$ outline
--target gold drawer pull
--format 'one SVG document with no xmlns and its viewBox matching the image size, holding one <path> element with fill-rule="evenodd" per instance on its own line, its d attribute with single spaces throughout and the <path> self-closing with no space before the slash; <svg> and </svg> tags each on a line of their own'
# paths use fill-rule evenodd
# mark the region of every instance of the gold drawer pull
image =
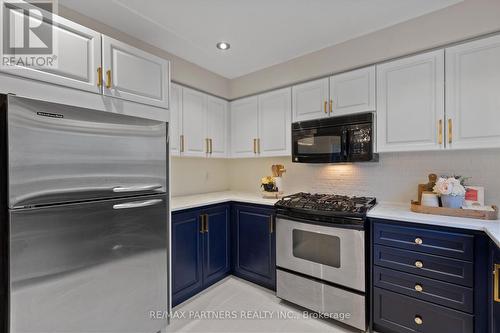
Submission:
<svg viewBox="0 0 500 333">
<path fill-rule="evenodd" d="M 493 271 L 494 277 L 494 285 L 493 287 L 494 297 L 493 297 L 495 302 L 500 302 L 500 264 L 495 264 L 494 267 L 494 273 Z"/>
<path fill-rule="evenodd" d="M 423 319 L 419 316 L 415 316 L 415 319 L 414 320 L 417 325 L 422 325 L 423 323 Z"/>
<path fill-rule="evenodd" d="M 111 89 L 112 85 L 112 81 L 111 70 L 108 70 L 106 73 L 107 78 L 106 83 L 106 87 L 107 89 Z"/>
<path fill-rule="evenodd" d="M 98 77 L 97 80 L 97 86 L 100 87 L 102 86 L 103 82 L 102 71 L 102 67 L 98 67 L 97 72 Z"/>
<path fill-rule="evenodd" d="M 199 232 L 203 234 L 205 231 L 205 215 L 203 214 L 202 213 L 199 217 L 200 227 Z"/>
<path fill-rule="evenodd" d="M 423 268 L 423 266 L 424 266 L 422 261 L 416 261 L 415 263 L 415 267 L 419 268 Z"/>
<path fill-rule="evenodd" d="M 423 292 L 423 286 L 419 284 L 416 284 L 415 287 L 414 287 L 417 292 Z"/>
<path fill-rule="evenodd" d="M 451 144 L 453 143 L 453 127 L 452 120 L 450 117 L 448 120 L 448 143 Z"/>
<path fill-rule="evenodd" d="M 324 113 L 327 114 L 328 112 L 327 111 L 327 107 L 328 103 L 326 100 L 324 103 Z"/>
<path fill-rule="evenodd" d="M 423 240 L 420 238 L 415 238 L 415 244 L 420 245 L 424 244 L 423 243 Z"/>
<path fill-rule="evenodd" d="M 443 120 L 441 119 L 439 120 L 438 131 L 438 143 L 441 145 L 443 142 Z"/>
</svg>

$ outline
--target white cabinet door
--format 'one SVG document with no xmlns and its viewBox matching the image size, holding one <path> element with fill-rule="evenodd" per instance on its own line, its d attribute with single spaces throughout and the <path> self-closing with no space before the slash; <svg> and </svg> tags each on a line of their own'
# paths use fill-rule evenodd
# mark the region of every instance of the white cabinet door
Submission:
<svg viewBox="0 0 500 333">
<path fill-rule="evenodd" d="M 104 35 L 102 37 L 103 55 L 104 94 L 119 98 L 164 108 L 168 108 L 169 78 L 169 62 L 162 58 L 150 54 Z"/>
<path fill-rule="evenodd" d="M 65 19 L 45 12 L 34 6 L 21 2 L 12 2 L 7 5 L 5 1 L 0 1 L 0 18 L 9 17 L 11 28 L 7 27 L 4 21 L 0 24 L 0 45 L 6 44 L 18 47 L 25 46 L 22 33 L 13 33 L 16 26 L 22 25 L 25 19 L 32 26 L 52 30 L 52 54 L 46 55 L 30 54 L 26 57 L 36 57 L 36 61 L 47 66 L 34 67 L 29 64 L 18 61 L 10 65 L 0 61 L 0 71 L 32 79 L 96 93 L 100 93 L 102 88 L 98 86 L 98 69 L 101 65 L 101 34 Z M 4 48 L 0 48 L 0 59 L 8 59 L 13 55 Z M 33 9 L 28 17 L 25 10 L 17 10 L 20 6 Z M 42 21 L 37 13 L 43 13 L 49 18 Z M 42 41 L 37 47 L 43 47 L 51 43 Z M 18 44 L 16 36 L 20 38 L 23 45 Z M 52 55 L 56 56 L 55 60 Z"/>
<path fill-rule="evenodd" d="M 207 136 L 210 141 L 209 157 L 227 157 L 227 136 L 227 116 L 228 102 L 222 99 L 208 96 L 207 109 Z"/>
<path fill-rule="evenodd" d="M 447 130 L 447 145 L 454 149 L 464 149 L 500 147 L 500 36 L 489 37 L 446 49 L 446 102 L 447 126 L 451 125 Z"/>
<path fill-rule="evenodd" d="M 258 96 L 251 97 L 242 99 L 232 102 L 230 106 L 231 130 L 231 147 L 232 157 L 251 157 L 256 156 L 256 141 L 258 137 Z"/>
<path fill-rule="evenodd" d="M 331 116 L 337 116 L 362 112 L 366 112 L 375 111 L 376 107 L 375 98 L 375 66 L 369 67 L 344 73 L 330 77 L 330 102 L 333 104 Z"/>
<path fill-rule="evenodd" d="M 187 88 L 183 88 L 183 102 L 182 121 L 183 146 L 184 150 L 182 153 L 183 156 L 195 156 L 202 157 L 206 156 L 207 150 L 207 95 L 197 91 Z"/>
<path fill-rule="evenodd" d="M 378 152 L 409 151 L 435 150 L 444 148 L 443 130 L 444 122 L 444 49 L 432 52 L 418 55 L 383 64 L 377 66 L 377 138 Z"/>
<path fill-rule="evenodd" d="M 181 152 L 181 146 L 182 124 L 182 97 L 183 88 L 180 86 L 175 84 L 171 84 L 170 109 L 169 135 L 169 139 L 170 151 L 171 155 L 179 155 Z"/>
<path fill-rule="evenodd" d="M 282 89 L 259 95 L 259 134 L 258 151 L 260 156 L 291 156 L 291 87 Z"/>
<path fill-rule="evenodd" d="M 292 93 L 293 99 L 292 103 L 293 113 L 293 121 L 295 122 L 321 118 L 328 117 L 329 113 L 328 100 L 329 102 L 329 79 L 327 78 L 304 83 L 292 87 Z"/>
</svg>

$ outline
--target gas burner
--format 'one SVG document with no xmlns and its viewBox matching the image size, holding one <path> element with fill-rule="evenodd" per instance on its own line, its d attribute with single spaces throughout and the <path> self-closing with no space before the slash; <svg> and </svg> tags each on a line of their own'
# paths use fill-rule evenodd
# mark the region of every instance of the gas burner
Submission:
<svg viewBox="0 0 500 333">
<path fill-rule="evenodd" d="M 292 215 L 319 220 L 327 222 L 336 218 L 353 218 L 364 219 L 367 213 L 376 203 L 376 199 L 368 197 L 352 197 L 343 195 L 325 194 L 312 194 L 300 192 L 283 198 L 276 203 L 275 206 L 280 214 L 291 216 Z"/>
</svg>

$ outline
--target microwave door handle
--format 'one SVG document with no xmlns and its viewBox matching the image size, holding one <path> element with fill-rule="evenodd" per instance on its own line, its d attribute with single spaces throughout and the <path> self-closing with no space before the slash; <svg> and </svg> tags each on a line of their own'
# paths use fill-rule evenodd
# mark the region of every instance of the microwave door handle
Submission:
<svg viewBox="0 0 500 333">
<path fill-rule="evenodd" d="M 135 186 L 125 187 L 121 186 L 115 187 L 113 188 L 113 192 L 118 193 L 134 192 L 149 191 L 157 189 L 162 188 L 162 185 L 147 185 L 145 186 Z"/>
<path fill-rule="evenodd" d="M 343 128 L 342 133 L 342 152 L 344 160 L 347 160 L 348 156 L 348 132 L 346 128 Z"/>
</svg>

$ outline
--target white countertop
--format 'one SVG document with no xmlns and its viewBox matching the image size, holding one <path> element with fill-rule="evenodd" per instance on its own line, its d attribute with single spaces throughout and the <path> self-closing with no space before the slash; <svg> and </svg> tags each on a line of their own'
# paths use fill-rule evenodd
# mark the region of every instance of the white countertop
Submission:
<svg viewBox="0 0 500 333">
<path fill-rule="evenodd" d="M 463 218 L 424 214 L 411 212 L 409 204 L 385 203 L 378 203 L 373 209 L 369 211 L 368 217 L 430 225 L 473 230 L 484 231 L 500 248 L 500 220 L 491 221 L 476 219 Z M 233 201 L 272 206 L 278 199 L 263 199 L 260 193 L 254 193 L 231 191 L 224 191 L 184 196 L 172 197 L 171 202 L 171 210 L 176 211 Z"/>
<path fill-rule="evenodd" d="M 225 191 L 223 192 L 216 192 L 184 196 L 171 197 L 171 211 L 175 211 L 221 203 L 233 201 L 256 204 L 273 206 L 279 199 L 263 199 L 260 193 L 254 193 L 230 191 Z"/>
<path fill-rule="evenodd" d="M 410 211 L 410 204 L 398 204 L 380 203 L 368 212 L 368 217 L 407 222 L 418 223 L 437 226 L 483 231 L 500 247 L 500 220 L 487 220 L 464 218 L 452 217 L 417 213 Z"/>
</svg>

